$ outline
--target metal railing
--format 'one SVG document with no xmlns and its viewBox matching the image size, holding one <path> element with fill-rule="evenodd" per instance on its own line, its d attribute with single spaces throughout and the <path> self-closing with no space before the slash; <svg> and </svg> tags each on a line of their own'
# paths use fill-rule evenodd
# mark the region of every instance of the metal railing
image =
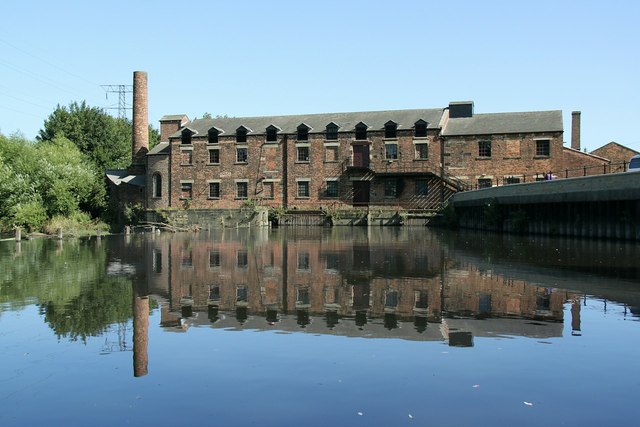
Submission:
<svg viewBox="0 0 640 427">
<path fill-rule="evenodd" d="M 585 165 L 575 168 L 567 168 L 559 170 L 553 170 L 537 172 L 533 174 L 529 171 L 523 173 L 515 172 L 491 179 L 489 183 L 480 184 L 476 182 L 463 181 L 466 185 L 461 186 L 460 191 L 467 191 L 506 185 L 510 185 L 522 183 L 581 177 L 601 175 L 625 172 L 628 167 L 628 162 L 624 161 L 615 163 L 604 163 L 600 165 Z"/>
</svg>

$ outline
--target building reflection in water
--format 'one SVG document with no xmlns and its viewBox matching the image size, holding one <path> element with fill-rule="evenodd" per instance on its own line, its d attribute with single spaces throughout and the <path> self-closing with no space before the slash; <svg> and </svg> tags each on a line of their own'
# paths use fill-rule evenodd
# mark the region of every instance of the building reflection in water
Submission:
<svg viewBox="0 0 640 427">
<path fill-rule="evenodd" d="M 350 231 L 342 240 L 338 231 L 314 230 L 244 234 L 237 231 L 226 231 L 204 238 L 191 235 L 166 237 L 162 236 L 147 241 L 147 285 L 150 293 L 159 298 L 161 307 L 161 326 L 173 331 L 185 331 L 191 326 L 308 332 L 374 338 L 390 337 L 414 340 L 444 341 L 453 346 L 473 346 L 474 337 L 515 335 L 542 338 L 562 336 L 563 308 L 566 301 L 578 301 L 571 307 L 573 334 L 580 334 L 580 310 L 579 295 L 570 291 L 540 286 L 480 269 L 470 261 L 460 261 L 448 255 L 435 234 L 419 234 L 420 240 L 413 240 L 409 227 L 390 234 L 368 229 Z M 133 308 L 148 314 L 148 299 L 144 308 L 142 294 Z M 140 360 L 140 372 L 146 372 L 146 353 Z M 144 329 L 149 327 L 136 317 Z"/>
</svg>

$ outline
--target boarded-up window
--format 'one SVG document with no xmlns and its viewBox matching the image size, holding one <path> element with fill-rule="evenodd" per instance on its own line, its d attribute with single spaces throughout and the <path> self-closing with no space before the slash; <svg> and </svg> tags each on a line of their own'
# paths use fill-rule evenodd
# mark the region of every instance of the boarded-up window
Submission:
<svg viewBox="0 0 640 427">
<path fill-rule="evenodd" d="M 510 140 L 506 142 L 506 157 L 520 157 L 521 155 L 520 150 L 521 146 L 521 142 L 518 140 Z"/>
</svg>

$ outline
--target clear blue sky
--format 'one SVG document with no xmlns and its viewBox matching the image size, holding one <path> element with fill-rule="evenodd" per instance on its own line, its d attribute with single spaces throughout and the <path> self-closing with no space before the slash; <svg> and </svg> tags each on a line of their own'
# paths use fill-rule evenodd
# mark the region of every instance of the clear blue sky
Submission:
<svg viewBox="0 0 640 427">
<path fill-rule="evenodd" d="M 476 113 L 515 111 L 560 110 L 564 112 L 565 141 L 570 141 L 570 111 L 582 110 L 582 146 L 592 150 L 612 140 L 640 151 L 640 48 L 640 2 L 634 1 L 476 1 L 330 1 L 108 1 L 16 1 L 3 5 L 3 24 L 0 30 L 0 132 L 8 134 L 18 131 L 33 139 L 54 107 L 85 99 L 90 106 L 118 106 L 117 94 L 106 95 L 100 84 L 132 84 L 133 70 L 149 72 L 149 120 L 156 128 L 162 115 L 185 113 L 191 118 L 205 113 L 247 116 L 443 107 L 451 101 L 474 100 Z"/>
</svg>

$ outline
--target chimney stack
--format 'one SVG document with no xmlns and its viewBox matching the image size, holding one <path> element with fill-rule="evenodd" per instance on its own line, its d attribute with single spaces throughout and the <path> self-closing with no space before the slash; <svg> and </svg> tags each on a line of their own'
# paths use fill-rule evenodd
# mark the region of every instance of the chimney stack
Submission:
<svg viewBox="0 0 640 427">
<path fill-rule="evenodd" d="M 147 73 L 142 71 L 135 71 L 133 75 L 133 128 L 132 151 L 132 165 L 144 165 L 146 155 L 149 150 L 148 119 L 148 106 L 147 83 Z"/>
<path fill-rule="evenodd" d="M 572 125 L 571 144 L 571 148 L 580 151 L 581 147 L 580 125 L 581 111 L 572 111 Z"/>
</svg>

